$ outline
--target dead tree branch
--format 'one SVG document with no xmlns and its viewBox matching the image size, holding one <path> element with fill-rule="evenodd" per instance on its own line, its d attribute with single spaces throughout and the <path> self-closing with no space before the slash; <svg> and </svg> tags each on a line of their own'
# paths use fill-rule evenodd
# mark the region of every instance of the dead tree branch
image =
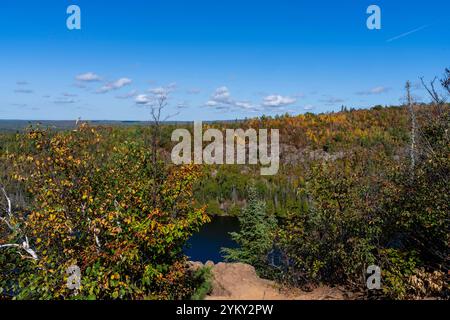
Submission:
<svg viewBox="0 0 450 320">
<path fill-rule="evenodd" d="M 407 81 L 405 86 L 407 98 L 408 109 L 410 114 L 411 124 L 411 132 L 410 134 L 411 138 L 410 153 L 411 169 L 411 173 L 413 176 L 415 167 L 416 149 L 416 119 L 413 104 L 411 93 L 411 85 L 409 81 Z"/>
<path fill-rule="evenodd" d="M 19 228 L 14 225 L 11 199 L 9 197 L 4 187 L 0 186 L 1 193 L 2 193 L 5 199 L 7 204 L 6 210 L 6 217 L 0 217 L 0 221 L 4 222 L 12 232 L 16 232 L 21 233 Z M 38 260 L 38 257 L 35 251 L 30 247 L 28 237 L 24 234 L 24 239 L 21 244 L 12 243 L 0 245 L 0 249 L 5 248 L 16 248 L 24 250 L 33 260 Z"/>
<path fill-rule="evenodd" d="M 446 68 L 445 72 L 444 77 L 445 78 L 441 79 L 441 84 L 447 91 L 449 95 L 450 93 L 450 69 Z"/>
<path fill-rule="evenodd" d="M 429 87 L 425 82 L 424 77 L 420 77 L 419 79 L 420 79 L 423 86 L 427 91 L 432 99 L 433 103 L 439 105 L 445 103 L 445 99 L 438 94 L 435 88 L 435 83 L 437 79 L 437 77 L 436 77 L 431 81 L 430 82 Z"/>
</svg>

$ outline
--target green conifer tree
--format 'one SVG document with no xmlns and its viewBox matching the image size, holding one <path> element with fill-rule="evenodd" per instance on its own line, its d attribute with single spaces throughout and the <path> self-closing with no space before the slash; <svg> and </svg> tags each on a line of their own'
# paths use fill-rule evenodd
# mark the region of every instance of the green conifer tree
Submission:
<svg viewBox="0 0 450 320">
<path fill-rule="evenodd" d="M 239 246 L 238 248 L 223 248 L 226 260 L 247 263 L 254 266 L 258 270 L 267 266 L 267 256 L 273 246 L 274 234 L 277 223 L 276 218 L 266 212 L 266 203 L 259 198 L 255 187 L 253 185 L 248 188 L 248 201 L 247 205 L 242 211 L 239 217 L 240 231 L 230 233 L 231 237 Z"/>
</svg>

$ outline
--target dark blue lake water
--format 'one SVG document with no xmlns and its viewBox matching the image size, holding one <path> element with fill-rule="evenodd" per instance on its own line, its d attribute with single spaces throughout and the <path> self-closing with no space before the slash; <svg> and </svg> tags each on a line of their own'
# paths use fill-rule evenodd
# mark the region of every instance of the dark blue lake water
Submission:
<svg viewBox="0 0 450 320">
<path fill-rule="evenodd" d="M 188 260 L 205 262 L 209 260 L 213 261 L 215 263 L 224 261 L 220 248 L 225 247 L 234 248 L 238 245 L 230 238 L 229 232 L 235 232 L 239 230 L 239 223 L 237 218 L 233 217 L 223 217 L 217 216 L 212 218 L 212 221 L 208 224 L 204 225 L 198 233 L 194 234 L 188 242 L 185 248 L 185 254 L 190 258 Z"/>
</svg>

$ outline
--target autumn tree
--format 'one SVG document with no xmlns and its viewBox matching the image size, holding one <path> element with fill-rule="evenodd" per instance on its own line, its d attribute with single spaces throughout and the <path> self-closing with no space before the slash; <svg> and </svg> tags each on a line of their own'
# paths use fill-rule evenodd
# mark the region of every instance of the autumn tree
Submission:
<svg viewBox="0 0 450 320">
<path fill-rule="evenodd" d="M 8 247 L 8 255 L 16 257 L 15 260 L 0 258 L 1 266 L 9 266 L 10 273 L 0 279 L 0 288 L 18 298 L 36 298 L 51 299 L 55 298 L 140 299 L 175 299 L 188 297 L 192 291 L 185 265 L 182 248 L 186 240 L 208 219 L 203 208 L 196 208 L 192 201 L 192 187 L 200 174 L 198 168 L 191 166 L 161 166 L 159 175 L 163 177 L 156 199 L 152 197 L 153 181 L 152 153 L 139 142 L 118 141 L 111 145 L 109 129 L 96 129 L 83 125 L 74 131 L 57 133 L 39 130 L 33 130 L 19 137 L 23 153 L 6 155 L 14 169 L 14 178 L 24 186 L 32 201 L 27 208 L 16 212 L 16 216 L 29 240 L 29 245 L 36 253 L 37 259 L 20 259 L 22 248 Z M 81 269 L 81 289 L 74 292 L 66 286 L 67 277 L 66 269 L 74 264 Z"/>
</svg>

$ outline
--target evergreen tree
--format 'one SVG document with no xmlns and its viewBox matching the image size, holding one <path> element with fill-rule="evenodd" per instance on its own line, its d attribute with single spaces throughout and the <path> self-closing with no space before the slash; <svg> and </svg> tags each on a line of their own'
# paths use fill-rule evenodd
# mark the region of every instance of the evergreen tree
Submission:
<svg viewBox="0 0 450 320">
<path fill-rule="evenodd" d="M 266 203 L 259 198 L 255 187 L 253 185 L 248 188 L 248 204 L 242 211 L 239 217 L 240 231 L 230 233 L 231 237 L 239 246 L 238 248 L 223 248 L 226 260 L 247 263 L 254 266 L 257 270 L 267 266 L 267 256 L 273 245 L 274 234 L 277 222 L 273 215 L 267 214 L 266 209 Z"/>
</svg>

